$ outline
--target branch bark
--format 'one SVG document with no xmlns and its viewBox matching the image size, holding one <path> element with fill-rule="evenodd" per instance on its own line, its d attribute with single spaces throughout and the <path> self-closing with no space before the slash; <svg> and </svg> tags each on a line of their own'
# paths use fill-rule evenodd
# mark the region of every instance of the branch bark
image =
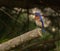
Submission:
<svg viewBox="0 0 60 51">
<path fill-rule="evenodd" d="M 23 34 L 10 40 L 1 44 L 0 45 L 0 51 L 7 51 L 11 49 L 11 48 L 15 48 L 17 46 L 22 44 L 23 43 L 35 38 L 39 37 L 41 33 L 39 35 L 39 32 L 37 30 L 41 31 L 39 30 L 41 29 L 37 28 L 33 30 Z"/>
<path fill-rule="evenodd" d="M 36 42 L 23 47 L 22 50 L 24 50 L 29 48 L 33 46 L 34 46 L 38 47 L 42 45 L 41 44 L 43 45 L 49 43 L 47 44 L 52 43 L 53 43 L 60 40 L 60 38 L 55 38 L 57 39 L 51 39 L 44 41 L 41 42 L 41 41 Z M 34 48 L 36 47 L 32 47 Z"/>
</svg>

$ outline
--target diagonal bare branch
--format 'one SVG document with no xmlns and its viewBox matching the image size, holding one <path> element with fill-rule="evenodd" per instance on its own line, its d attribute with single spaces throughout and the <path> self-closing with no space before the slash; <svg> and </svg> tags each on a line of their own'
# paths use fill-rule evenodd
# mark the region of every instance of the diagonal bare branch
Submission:
<svg viewBox="0 0 60 51">
<path fill-rule="evenodd" d="M 19 23 L 22 23 L 20 21 L 15 19 L 14 17 L 4 10 L 0 8 L 0 12 L 1 11 L 8 16 L 15 21 Z"/>
<path fill-rule="evenodd" d="M 40 37 L 40 35 L 38 31 L 36 31 L 41 29 L 38 28 L 36 29 L 35 29 L 26 33 L 23 34 L 10 40 L 1 44 L 0 45 L 0 51 L 6 51 L 12 49 L 10 48 L 15 48 L 17 46 L 22 44 L 23 43 L 35 38 Z"/>
</svg>

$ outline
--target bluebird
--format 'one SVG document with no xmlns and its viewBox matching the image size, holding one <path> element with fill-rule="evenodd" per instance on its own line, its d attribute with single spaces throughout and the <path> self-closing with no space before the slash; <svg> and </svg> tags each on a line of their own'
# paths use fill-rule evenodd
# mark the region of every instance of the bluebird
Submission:
<svg viewBox="0 0 60 51">
<path fill-rule="evenodd" d="M 37 26 L 42 28 L 42 32 L 45 32 L 44 27 L 44 22 L 42 17 L 43 16 L 39 14 L 41 13 L 37 12 L 35 14 L 35 21 Z"/>
</svg>

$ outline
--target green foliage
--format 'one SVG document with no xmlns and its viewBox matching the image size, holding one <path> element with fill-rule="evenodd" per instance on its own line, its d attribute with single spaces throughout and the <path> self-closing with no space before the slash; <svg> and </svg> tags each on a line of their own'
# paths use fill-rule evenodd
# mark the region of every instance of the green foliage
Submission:
<svg viewBox="0 0 60 51">
<path fill-rule="evenodd" d="M 1 21 L 0 25 L 0 29 L 1 27 L 0 32 L 0 42 L 3 42 L 10 39 L 22 34 L 26 32 L 35 28 L 35 26 L 34 22 L 29 21 L 28 23 L 27 18 L 27 13 L 20 13 L 18 19 L 16 19 L 17 16 L 17 14 L 13 15 L 14 19 L 12 19 L 8 16 L 5 14 L 1 12 L 0 17 L 0 23 Z M 15 15 L 16 17 L 14 17 Z M 15 18 L 16 20 L 14 20 Z"/>
<path fill-rule="evenodd" d="M 2 12 L 0 12 L 0 43 L 7 41 L 10 39 L 20 35 L 31 30 L 36 28 L 36 27 L 35 23 L 33 21 L 28 20 L 28 17 L 30 17 L 27 15 L 27 13 L 23 13 L 22 11 L 20 14 L 11 14 L 11 10 L 8 11 L 6 7 L 6 11 L 13 16 L 13 19 L 8 16 Z M 49 50 L 52 49 L 52 51 L 53 51 L 53 50 L 55 47 L 52 47 L 51 47 L 56 45 L 58 47 L 58 45 L 57 45 L 58 43 L 55 44 L 55 43 L 47 43 L 47 44 L 43 44 L 41 43 L 42 41 L 46 41 L 50 39 L 53 39 L 53 36 L 55 36 L 55 38 L 58 38 L 60 36 L 60 34 L 59 34 L 58 30 L 60 29 L 58 27 L 59 26 L 59 23 L 58 23 L 58 18 L 56 22 L 56 17 L 54 17 L 50 15 L 49 17 L 46 17 L 51 20 L 51 24 L 50 27 L 49 26 L 46 28 L 47 29 L 46 32 L 42 32 L 43 35 L 43 37 L 40 37 L 33 40 L 30 40 L 29 42 L 27 42 L 24 44 L 26 48 L 26 46 L 33 44 L 33 43 L 37 43 L 37 45 L 36 46 L 32 46 L 26 49 L 28 49 L 36 47 L 36 48 L 39 47 L 40 48 L 42 47 L 41 44 L 43 45 L 44 48 L 46 46 L 46 49 L 50 48 Z M 53 32 L 52 32 L 49 30 L 50 29 L 50 27 L 52 28 L 53 26 L 58 28 L 58 30 L 56 29 L 57 31 L 53 33 Z M 60 46 L 60 42 L 59 42 L 59 46 Z M 49 28 L 48 30 L 47 28 Z M 16 49 L 18 49 L 18 47 Z M 38 42 L 40 42 L 38 43 Z M 42 49 L 44 49 L 42 48 Z M 18 16 L 19 15 L 19 16 Z M 58 34 L 59 34 L 59 35 Z M 41 43 L 41 44 L 40 43 Z M 51 48 L 52 47 L 52 48 Z M 19 48 L 20 49 L 20 48 Z M 31 51 L 31 50 L 30 51 Z"/>
</svg>

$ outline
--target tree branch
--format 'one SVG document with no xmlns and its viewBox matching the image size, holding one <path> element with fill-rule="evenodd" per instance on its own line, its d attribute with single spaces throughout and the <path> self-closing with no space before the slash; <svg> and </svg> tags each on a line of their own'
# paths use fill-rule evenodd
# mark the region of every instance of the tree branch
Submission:
<svg viewBox="0 0 60 51">
<path fill-rule="evenodd" d="M 41 43 L 42 45 L 43 47 L 43 45 L 49 43 L 47 44 L 52 43 L 53 44 L 55 42 L 60 40 L 60 36 L 59 38 L 51 39 L 45 41 L 41 41 L 35 42 L 26 46 L 25 45 L 22 49 L 22 51 L 26 49 L 31 49 L 32 45 L 34 50 L 35 49 L 38 47 L 41 47 Z M 36 46 L 36 47 L 35 48 L 35 46 Z"/>
<path fill-rule="evenodd" d="M 30 31 L 21 35 L 10 40 L 1 44 L 0 45 L 0 51 L 6 51 L 12 49 L 10 48 L 15 48 L 16 46 L 21 45 L 21 44 L 30 40 L 36 38 L 40 36 L 39 32 L 36 30 L 40 30 L 38 27 L 37 29 Z"/>
<path fill-rule="evenodd" d="M 1 11 L 8 16 L 10 16 L 8 17 L 19 23 L 22 23 L 18 20 L 17 20 L 11 15 L 4 10 L 0 8 L 0 12 Z"/>
</svg>

